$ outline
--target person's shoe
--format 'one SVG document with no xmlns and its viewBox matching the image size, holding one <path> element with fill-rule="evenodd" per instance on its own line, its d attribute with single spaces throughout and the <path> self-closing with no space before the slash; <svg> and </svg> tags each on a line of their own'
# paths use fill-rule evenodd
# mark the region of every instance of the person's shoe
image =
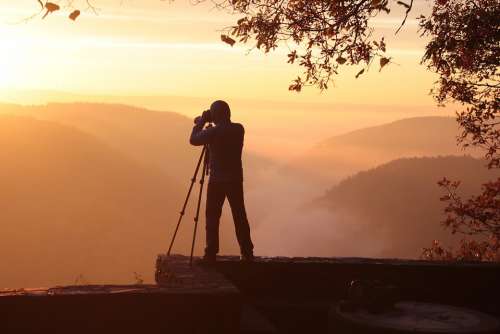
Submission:
<svg viewBox="0 0 500 334">
<path fill-rule="evenodd" d="M 197 264 L 203 266 L 211 266 L 216 264 L 216 255 L 204 255 L 203 258 L 197 260 L 196 263 Z"/>
<path fill-rule="evenodd" d="M 250 263 L 254 262 L 255 258 L 253 254 L 243 254 L 245 255 L 241 255 L 240 260 L 241 262 L 246 263 Z"/>
</svg>

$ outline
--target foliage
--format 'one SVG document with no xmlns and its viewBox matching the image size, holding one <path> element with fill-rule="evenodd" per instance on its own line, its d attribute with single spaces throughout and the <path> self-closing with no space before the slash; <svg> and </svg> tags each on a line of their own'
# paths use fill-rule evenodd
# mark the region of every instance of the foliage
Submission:
<svg viewBox="0 0 500 334">
<path fill-rule="evenodd" d="M 430 248 L 424 248 L 422 257 L 426 259 L 443 260 L 450 260 L 452 259 L 470 261 L 500 261 L 500 177 L 495 181 L 489 182 L 483 185 L 483 192 L 477 196 L 473 196 L 467 200 L 462 199 L 457 193 L 460 182 L 453 182 L 445 178 L 438 183 L 448 192 L 440 199 L 448 204 L 445 210 L 447 217 L 443 222 L 444 227 L 450 229 L 453 234 L 459 233 L 465 235 L 469 239 L 462 239 L 459 248 L 456 250 L 444 248 L 439 241 L 435 240 Z"/>
<path fill-rule="evenodd" d="M 458 113 L 458 121 L 463 130 L 459 140 L 467 146 L 472 145 L 486 149 L 486 157 L 489 161 L 489 167 L 494 168 L 500 167 L 499 145 L 500 141 L 499 116 L 500 94 L 500 75 L 498 71 L 500 63 L 500 0 L 483 0 L 479 1 L 461 0 L 441 0 L 435 2 L 432 13 L 429 17 L 420 17 L 420 24 L 423 34 L 432 37 L 427 46 L 423 61 L 429 68 L 440 76 L 434 91 L 435 97 L 439 103 L 450 102 L 457 102 L 466 106 L 465 110 Z"/>
<path fill-rule="evenodd" d="M 464 105 L 466 109 L 457 113 L 457 118 L 462 130 L 458 139 L 465 147 L 474 146 L 484 149 L 489 169 L 500 169 L 500 130 L 499 126 L 500 76 L 498 72 L 500 64 L 500 0 L 483 0 L 479 1 L 461 0 L 439 0 L 434 3 L 432 14 L 428 17 L 420 16 L 420 24 L 423 34 L 431 37 L 422 61 L 427 64 L 429 69 L 439 74 L 439 79 L 433 92 L 438 103 L 452 102 Z M 451 181 L 445 178 L 438 183 L 447 193 L 442 199 L 447 205 L 447 218 L 442 224 L 453 232 L 466 235 L 458 250 L 446 249 L 436 240 L 430 248 L 424 249 L 423 257 L 430 259 L 448 259 L 500 261 L 500 178 L 484 185 L 482 193 L 467 200 L 462 199 L 457 193 L 460 183 Z"/>
<path fill-rule="evenodd" d="M 498 238 L 493 237 L 489 240 L 485 241 L 468 240 L 462 239 L 460 242 L 460 246 L 457 250 L 443 247 L 438 240 L 434 240 L 432 246 L 428 248 L 424 248 L 422 258 L 427 260 L 442 261 L 464 261 L 468 262 L 479 261 L 490 261 L 499 262 L 500 258 L 499 251 L 500 247 Z"/>
<path fill-rule="evenodd" d="M 320 0 L 301 0 L 277 1 L 271 0 L 223 0 L 214 1 L 219 8 L 224 8 L 242 16 L 235 25 L 228 30 L 228 35 L 222 35 L 222 40 L 232 46 L 238 41 L 244 43 L 255 41 L 254 47 L 267 53 L 277 48 L 280 43 L 286 44 L 290 50 L 287 63 L 298 63 L 304 70 L 303 75 L 294 80 L 288 89 L 299 92 L 305 85 L 315 85 L 322 90 L 327 89 L 333 75 L 338 74 L 341 65 L 363 65 L 355 77 L 362 75 L 373 61 L 377 58 L 381 69 L 392 61 L 386 54 L 386 44 L 383 38 L 378 40 L 373 37 L 373 28 L 370 27 L 369 20 L 380 13 L 389 13 L 389 0 L 364 0 L 342 1 Z M 411 6 L 399 0 L 398 5 L 403 5 L 409 9 Z"/>
</svg>

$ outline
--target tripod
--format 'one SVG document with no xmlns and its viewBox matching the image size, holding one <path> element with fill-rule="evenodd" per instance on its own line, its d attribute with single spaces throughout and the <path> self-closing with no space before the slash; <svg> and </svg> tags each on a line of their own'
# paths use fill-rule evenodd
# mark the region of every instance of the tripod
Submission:
<svg viewBox="0 0 500 334">
<path fill-rule="evenodd" d="M 203 162 L 202 173 L 200 180 L 200 188 L 199 192 L 197 205 L 196 210 L 196 214 L 194 218 L 194 229 L 191 249 L 190 258 L 190 266 L 192 266 L 193 255 L 196 238 L 199 215 L 202 196 L 205 181 L 205 177 L 209 172 L 208 160 L 209 154 L 208 147 L 206 144 L 203 148 L 196 167 L 193 177 L 192 177 L 190 186 L 179 217 L 176 228 L 171 241 L 167 254 L 169 257 L 174 243 L 182 220 L 185 213 L 186 207 L 188 202 L 199 172 L 200 168 Z"/>
</svg>

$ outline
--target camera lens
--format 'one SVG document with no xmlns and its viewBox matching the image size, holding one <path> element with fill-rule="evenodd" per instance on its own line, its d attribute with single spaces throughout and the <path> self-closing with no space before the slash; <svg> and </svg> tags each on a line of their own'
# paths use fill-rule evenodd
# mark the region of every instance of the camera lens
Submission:
<svg viewBox="0 0 500 334">
<path fill-rule="evenodd" d="M 205 121 L 210 122 L 212 121 L 211 118 L 210 110 L 207 110 L 203 112 L 203 117 Z"/>
</svg>

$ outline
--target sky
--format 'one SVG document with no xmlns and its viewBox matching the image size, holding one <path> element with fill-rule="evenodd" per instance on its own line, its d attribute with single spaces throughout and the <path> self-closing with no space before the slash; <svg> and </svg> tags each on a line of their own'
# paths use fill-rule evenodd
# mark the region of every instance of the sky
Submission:
<svg viewBox="0 0 500 334">
<path fill-rule="evenodd" d="M 0 0 L 0 37 L 2 41 L 0 57 L 0 89 L 44 89 L 96 94 L 208 96 L 221 95 L 241 98 L 308 101 L 331 103 L 400 104 L 433 104 L 429 90 L 435 78 L 420 62 L 425 41 L 418 37 L 416 15 L 423 11 L 418 6 L 397 38 L 393 35 L 402 17 L 402 11 L 394 10 L 393 14 L 374 19 L 375 35 L 385 36 L 388 41 L 389 53 L 395 63 L 380 73 L 376 65 L 362 78 L 355 80 L 354 75 L 360 68 L 346 68 L 335 81 L 333 89 L 323 93 L 312 87 L 301 94 L 288 92 L 288 84 L 300 73 L 300 68 L 286 63 L 287 48 L 282 47 L 267 56 L 257 49 L 248 53 L 250 45 L 229 46 L 220 41 L 221 29 L 234 23 L 238 17 L 215 9 L 209 2 L 195 6 L 189 1 L 178 0 L 173 2 L 156 0 L 137 1 L 129 0 L 93 0 L 98 13 L 86 9 L 75 23 L 69 20 L 65 11 L 42 20 L 38 17 L 26 22 L 21 20 L 38 11 L 37 0 Z M 85 9 L 84 1 L 74 0 L 75 6 Z"/>
<path fill-rule="evenodd" d="M 359 67 L 344 67 L 329 90 L 321 92 L 311 86 L 300 93 L 288 92 L 289 83 L 301 72 L 300 67 L 286 63 L 288 50 L 284 45 L 269 54 L 250 49 L 251 45 L 236 45 L 232 47 L 220 41 L 221 30 L 233 24 L 240 17 L 214 8 L 210 1 L 193 6 L 193 1 L 129 0 L 93 0 L 96 11 L 87 9 L 84 0 L 73 0 L 74 6 L 82 9 L 82 15 L 74 22 L 67 18 L 68 10 L 42 18 L 24 19 L 40 10 L 36 0 L 0 0 L 0 101 L 20 102 L 13 98 L 13 92 L 38 91 L 51 91 L 50 101 L 62 100 L 69 93 L 81 96 L 115 96 L 104 101 L 128 103 L 130 96 L 174 96 L 202 98 L 208 101 L 220 98 L 232 102 L 242 110 L 241 118 L 251 126 L 255 124 L 253 133 L 256 140 L 250 142 L 250 146 L 262 148 L 262 143 L 269 143 L 270 128 L 262 122 L 269 118 L 289 121 L 280 133 L 273 130 L 274 146 L 304 149 L 323 138 L 357 128 L 406 117 L 447 113 L 452 116 L 450 111 L 437 110 L 435 102 L 428 93 L 437 77 L 420 64 L 426 41 L 419 36 L 416 16 L 429 11 L 427 0 L 416 0 L 414 9 L 401 33 L 394 35 L 405 13 L 401 6 L 394 5 L 390 15 L 382 14 L 372 20 L 375 29 L 374 36 L 386 38 L 388 46 L 388 55 L 394 61 L 380 72 L 376 64 L 364 75 L 355 80 Z M 135 104 L 162 110 L 173 110 L 192 116 L 200 111 L 189 105 L 152 104 L 149 98 Z M 240 101 L 277 101 L 284 103 L 281 108 L 252 108 Z M 294 104 L 305 107 L 290 117 L 286 109 Z M 318 128 L 313 134 L 303 135 L 305 126 Z M 352 110 L 374 112 L 370 115 L 352 114 Z M 334 119 L 329 116 L 332 108 L 338 111 Z M 332 107 L 326 112 L 324 105 Z M 26 98 L 25 103 L 35 103 Z M 311 109 L 318 112 L 311 115 Z"/>
</svg>

